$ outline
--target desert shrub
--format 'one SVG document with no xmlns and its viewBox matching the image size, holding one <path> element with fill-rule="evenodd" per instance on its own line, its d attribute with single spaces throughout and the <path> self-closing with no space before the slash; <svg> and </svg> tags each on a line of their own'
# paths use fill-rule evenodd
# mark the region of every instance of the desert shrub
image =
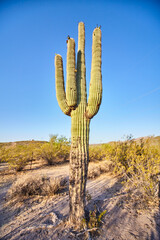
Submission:
<svg viewBox="0 0 160 240">
<path fill-rule="evenodd" d="M 112 164 L 111 162 L 104 160 L 102 161 L 101 161 L 98 163 L 91 164 L 91 163 L 89 164 L 88 173 L 88 179 L 93 179 L 99 176 L 104 173 L 109 172 L 111 170 Z"/>
<path fill-rule="evenodd" d="M 93 179 L 99 176 L 100 176 L 101 173 L 100 166 L 96 164 L 96 167 L 95 165 L 90 167 L 89 166 L 88 173 L 88 179 Z"/>
<path fill-rule="evenodd" d="M 0 152 L 0 161 L 2 162 L 6 162 L 9 164 L 9 168 L 11 169 L 15 169 L 17 171 L 22 171 L 27 164 L 34 161 L 35 159 L 39 158 L 39 149 L 41 144 L 33 141 L 27 141 L 29 142 L 24 142 L 12 143 L 5 146 L 1 147 Z"/>
<path fill-rule="evenodd" d="M 100 232 L 100 229 L 99 229 L 103 222 L 102 220 L 107 211 L 108 210 L 100 211 L 101 210 L 97 207 L 96 203 L 94 206 L 94 210 L 86 211 L 86 218 L 83 218 L 81 222 L 81 228 L 86 228 L 86 224 L 87 226 L 87 231 L 90 232 L 89 237 L 89 239 L 93 237 L 95 239 L 96 236 L 99 236 Z M 79 233 L 80 236 L 83 233 Z M 87 238 L 88 240 L 88 235 Z"/>
<path fill-rule="evenodd" d="M 101 227 L 100 226 L 102 223 L 102 219 L 105 214 L 106 214 L 107 210 L 105 210 L 102 212 L 98 211 L 97 207 L 96 206 L 96 205 L 94 206 L 95 208 L 94 210 L 89 212 L 89 216 L 88 227 L 90 229 Z"/>
<path fill-rule="evenodd" d="M 49 142 L 46 143 L 42 146 L 41 147 L 40 154 L 43 159 L 49 164 L 47 165 L 51 165 L 55 164 L 58 159 L 63 159 L 63 161 L 66 161 L 69 155 L 70 147 L 70 141 L 66 139 L 68 138 L 63 137 L 59 137 L 59 138 L 55 135 L 51 137 Z"/>
<path fill-rule="evenodd" d="M 30 146 L 22 145 L 12 145 L 14 146 L 10 146 L 7 150 L 6 148 L 6 157 L 5 161 L 8 162 L 9 166 L 17 171 L 20 171 L 24 169 L 24 168 L 27 164 L 33 157 L 33 152 Z"/>
<path fill-rule="evenodd" d="M 5 146 L 0 146 L 0 163 L 5 162 L 6 162 L 6 161 L 8 158 L 9 151 L 7 150 Z"/>
<path fill-rule="evenodd" d="M 126 188 L 130 189 L 132 187 L 138 190 L 141 198 L 145 199 L 148 203 L 156 200 L 158 195 L 158 176 L 160 173 L 160 149 L 159 145 L 154 145 L 153 137 L 149 137 L 145 139 L 141 138 L 138 141 L 133 139 L 129 138 L 125 141 L 121 142 L 116 142 L 111 145 L 109 149 L 108 147 L 106 153 L 106 158 L 112 160 L 114 167 L 113 171 L 117 174 L 122 174 L 125 178 L 125 184 Z"/>
<path fill-rule="evenodd" d="M 53 195 L 58 193 L 65 187 L 66 187 L 67 182 L 66 178 L 56 178 L 52 180 L 48 177 L 44 176 L 36 176 L 32 177 L 27 177 L 22 179 L 18 179 L 11 187 L 8 192 L 7 197 L 7 199 L 21 198 L 26 197 L 42 196 L 46 196 Z"/>
<path fill-rule="evenodd" d="M 89 161 L 100 161 L 104 159 L 105 155 L 105 153 L 104 153 L 102 145 L 92 145 L 90 146 L 89 147 Z"/>
</svg>

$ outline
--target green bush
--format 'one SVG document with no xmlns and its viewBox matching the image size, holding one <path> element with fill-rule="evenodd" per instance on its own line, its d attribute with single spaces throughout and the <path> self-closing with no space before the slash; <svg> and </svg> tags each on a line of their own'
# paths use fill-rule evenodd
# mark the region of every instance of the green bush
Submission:
<svg viewBox="0 0 160 240">
<path fill-rule="evenodd" d="M 4 147 L 6 146 L 0 146 L 0 163 L 5 162 L 6 162 L 6 161 L 8 157 L 9 151 Z"/>
<path fill-rule="evenodd" d="M 157 201 L 158 191 L 158 176 L 160 173 L 160 146 L 154 143 L 154 137 L 149 137 L 145 139 L 143 138 L 136 140 L 129 138 L 125 141 L 112 143 L 110 146 L 106 148 L 106 158 L 112 161 L 114 166 L 114 172 L 117 174 L 122 174 L 125 178 L 126 186 L 129 190 L 132 187 L 138 190 L 140 194 L 141 198 L 143 198 L 149 203 Z"/>
<path fill-rule="evenodd" d="M 105 155 L 105 154 L 103 150 L 103 146 L 101 145 L 93 145 L 89 146 L 89 159 L 90 163 L 92 161 L 100 161 L 104 159 Z"/>
<path fill-rule="evenodd" d="M 58 139 L 57 135 L 53 135 L 52 137 L 51 135 L 50 141 L 41 146 L 40 152 L 40 156 L 49 164 L 47 165 L 52 165 L 56 163 L 60 159 L 62 159 L 63 162 L 66 161 L 69 156 L 70 148 L 70 141 L 66 139 L 68 138 L 63 137 L 59 137 Z"/>
<path fill-rule="evenodd" d="M 0 162 L 6 162 L 9 164 L 9 168 L 14 169 L 17 171 L 22 171 L 25 167 L 25 166 L 29 164 L 32 165 L 32 162 L 36 160 L 43 159 L 50 165 L 57 163 L 62 162 L 66 161 L 68 159 L 70 150 L 70 142 L 67 138 L 63 137 L 59 137 L 55 135 L 51 136 L 51 137 L 49 142 L 29 141 L 23 141 L 12 143 L 0 144 Z"/>
<path fill-rule="evenodd" d="M 22 171 L 26 165 L 30 162 L 31 162 L 37 158 L 38 158 L 38 150 L 40 146 L 39 144 L 33 142 L 29 142 L 25 143 L 22 142 L 18 143 L 14 143 L 7 146 L 5 146 L 1 147 L 0 152 L 0 158 L 1 162 L 6 162 L 9 164 L 9 168 L 11 169 L 15 169 L 17 171 Z"/>
</svg>

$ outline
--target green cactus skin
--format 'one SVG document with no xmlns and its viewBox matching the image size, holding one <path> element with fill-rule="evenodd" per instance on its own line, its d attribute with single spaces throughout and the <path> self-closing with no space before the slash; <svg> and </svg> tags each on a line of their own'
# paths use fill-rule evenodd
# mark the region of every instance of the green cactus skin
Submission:
<svg viewBox="0 0 160 240">
<path fill-rule="evenodd" d="M 73 38 L 68 39 L 67 48 L 67 73 L 66 92 L 65 94 L 63 71 L 63 64 L 61 55 L 55 55 L 55 68 L 56 90 L 56 94 L 59 106 L 65 114 L 71 116 L 71 143 L 70 160 L 69 183 L 69 197 L 70 215 L 69 219 L 72 226 L 79 226 L 82 221 L 85 217 L 85 204 L 86 186 L 89 157 L 89 133 L 90 119 L 95 116 L 99 109 L 102 97 L 102 85 L 101 62 L 101 32 L 100 28 L 95 28 L 93 32 L 92 55 L 91 77 L 88 104 L 87 104 L 86 81 L 85 52 L 85 30 L 84 23 L 80 22 L 78 26 L 78 44 L 77 65 L 75 65 L 75 43 Z"/>
</svg>

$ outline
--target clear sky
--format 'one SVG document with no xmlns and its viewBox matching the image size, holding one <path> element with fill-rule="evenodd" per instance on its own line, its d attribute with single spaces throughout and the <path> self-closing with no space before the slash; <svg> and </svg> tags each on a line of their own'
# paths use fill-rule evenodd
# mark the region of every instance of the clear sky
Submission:
<svg viewBox="0 0 160 240">
<path fill-rule="evenodd" d="M 49 140 L 49 134 L 59 134 L 70 138 L 71 119 L 62 113 L 57 103 L 55 89 L 55 76 L 54 59 L 55 53 L 62 55 L 64 63 L 64 72 L 66 68 L 66 43 L 67 35 L 75 39 L 77 53 L 78 22 L 82 21 L 85 23 L 86 37 L 86 65 L 87 91 L 89 87 L 91 63 L 92 33 L 97 24 L 102 26 L 102 69 L 103 91 L 102 103 L 98 114 L 92 119 L 90 127 L 90 143 L 100 143 L 115 140 L 121 140 L 124 135 L 132 134 L 134 137 L 138 137 L 152 135 L 160 135 L 160 5 L 159 1 L 110 0 L 88 1 L 84 1 L 24 0 L 0 1 L 0 2 L 0 142 L 23 140 Z"/>
</svg>

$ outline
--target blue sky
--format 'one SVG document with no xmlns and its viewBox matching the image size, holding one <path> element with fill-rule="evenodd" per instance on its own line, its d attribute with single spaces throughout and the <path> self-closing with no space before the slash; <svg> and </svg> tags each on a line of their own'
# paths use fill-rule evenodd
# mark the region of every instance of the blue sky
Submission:
<svg viewBox="0 0 160 240">
<path fill-rule="evenodd" d="M 160 135 L 160 3 L 157 1 L 123 1 L 119 0 L 105 1 L 61 1 L 41 0 L 33 1 L 26 0 L 9 1 L 5 0 L 0 2 L 0 114 L 0 142 L 23 140 L 49 140 L 49 134 L 59 134 L 70 138 L 71 118 L 63 114 L 58 105 L 55 92 L 55 80 L 54 57 L 57 53 L 62 55 L 64 63 L 64 75 L 66 67 L 66 40 L 68 34 L 76 40 L 76 52 L 78 43 L 78 22 L 82 21 L 85 23 L 86 37 L 86 69 L 87 87 L 89 87 L 91 63 L 92 33 L 97 24 L 102 26 L 102 67 L 103 95 L 101 107 L 97 115 L 92 119 L 90 127 L 90 143 L 100 143 L 115 140 L 121 140 L 124 135 L 132 134 L 134 137 L 138 137 L 152 135 Z"/>
</svg>

